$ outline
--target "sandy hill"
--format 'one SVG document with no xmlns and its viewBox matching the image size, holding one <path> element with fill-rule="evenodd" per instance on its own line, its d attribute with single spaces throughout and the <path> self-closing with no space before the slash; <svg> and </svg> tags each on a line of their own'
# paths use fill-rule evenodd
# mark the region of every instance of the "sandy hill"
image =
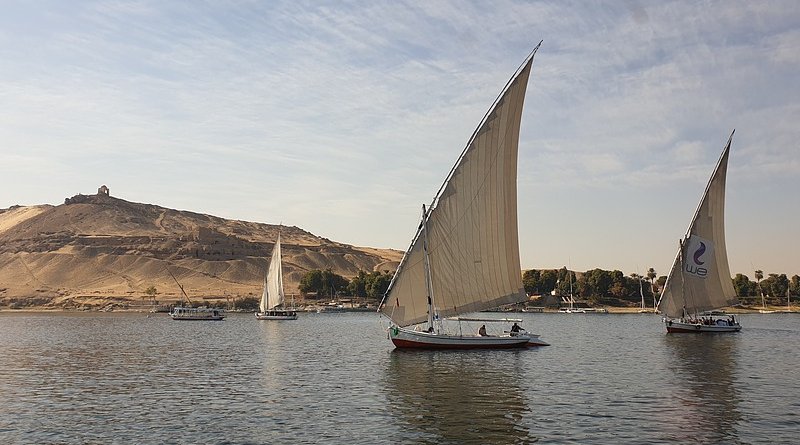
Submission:
<svg viewBox="0 0 800 445">
<path fill-rule="evenodd" d="M 239 296 L 260 295 L 266 267 L 279 229 L 277 225 L 230 220 L 207 215 L 130 202 L 103 194 L 74 196 L 61 205 L 17 206 L 0 210 L 0 305 L 27 304 L 60 307 L 99 307 L 113 300 L 125 299 L 141 303 L 145 289 L 153 285 L 158 291 L 157 300 L 164 301 L 179 299 L 180 291 L 168 272 L 168 267 L 194 300 L 235 298 Z M 285 287 L 287 294 L 296 294 L 300 279 L 307 270 L 331 268 L 334 272 L 350 278 L 360 270 L 395 270 L 403 253 L 394 250 L 356 247 L 321 238 L 299 228 L 283 226 L 281 230 Z"/>
</svg>

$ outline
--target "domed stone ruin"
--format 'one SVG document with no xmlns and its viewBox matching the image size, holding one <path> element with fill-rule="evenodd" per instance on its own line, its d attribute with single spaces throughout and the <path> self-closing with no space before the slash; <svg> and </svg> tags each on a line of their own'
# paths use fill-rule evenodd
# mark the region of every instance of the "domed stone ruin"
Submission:
<svg viewBox="0 0 800 445">
<path fill-rule="evenodd" d="M 110 197 L 110 189 L 105 185 L 101 185 L 103 186 L 99 187 L 96 195 L 88 195 L 78 194 L 70 198 L 65 198 L 64 202 L 66 205 L 73 204 L 93 202 L 97 203 L 97 200 L 92 201 L 90 197 L 94 196 L 101 197 Z"/>
</svg>

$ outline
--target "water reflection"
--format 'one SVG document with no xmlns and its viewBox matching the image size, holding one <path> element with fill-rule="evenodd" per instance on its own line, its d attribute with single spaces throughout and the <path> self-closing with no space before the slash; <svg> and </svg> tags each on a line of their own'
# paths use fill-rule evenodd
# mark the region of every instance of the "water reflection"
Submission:
<svg viewBox="0 0 800 445">
<path fill-rule="evenodd" d="M 666 429 L 677 441 L 739 443 L 736 426 L 743 419 L 739 409 L 741 397 L 734 383 L 739 335 L 735 334 L 705 335 L 686 335 L 665 335 L 665 342 L 672 355 L 671 362 L 674 379 L 674 389 L 668 400 L 670 417 L 661 420 L 666 424 Z"/>
<path fill-rule="evenodd" d="M 259 343 L 257 347 L 258 361 L 263 367 L 258 377 L 262 385 L 271 392 L 276 392 L 280 390 L 288 384 L 284 379 L 286 347 L 287 339 L 285 335 L 285 330 L 284 321 L 272 320 L 256 320 L 256 326 Z"/>
<path fill-rule="evenodd" d="M 523 394 L 523 382 L 521 371 L 523 364 L 519 351 L 489 351 L 476 353 L 403 351 L 393 350 L 391 355 L 385 377 L 389 407 L 392 415 L 399 423 L 405 441 L 416 443 L 446 443 L 469 444 L 514 443 L 518 444 L 531 443 L 536 441 L 522 421 L 530 413 Z"/>
</svg>

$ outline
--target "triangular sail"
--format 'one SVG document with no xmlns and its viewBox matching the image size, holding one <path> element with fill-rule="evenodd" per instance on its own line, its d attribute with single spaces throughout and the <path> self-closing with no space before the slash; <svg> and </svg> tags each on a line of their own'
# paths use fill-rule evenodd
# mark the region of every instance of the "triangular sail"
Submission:
<svg viewBox="0 0 800 445">
<path fill-rule="evenodd" d="M 730 273 L 725 241 L 724 216 L 726 176 L 732 133 L 724 149 L 688 230 L 680 245 L 678 254 L 666 282 L 659 306 L 664 315 L 671 318 L 680 318 L 685 307 L 687 313 L 692 314 L 727 306 L 738 304 Z"/>
<path fill-rule="evenodd" d="M 426 227 L 431 286 L 439 316 L 444 317 L 527 300 L 522 283 L 519 255 L 517 219 L 517 153 L 522 109 L 532 62 L 537 46 L 484 118 L 439 192 L 404 257 L 384 298 L 381 311 L 400 327 L 415 324 L 427 320 L 427 289 L 422 225 Z"/>
<path fill-rule="evenodd" d="M 272 254 L 267 274 L 264 283 L 264 288 L 260 304 L 260 311 L 265 312 L 283 304 L 284 298 L 281 258 L 281 241 L 279 232 Z"/>
</svg>

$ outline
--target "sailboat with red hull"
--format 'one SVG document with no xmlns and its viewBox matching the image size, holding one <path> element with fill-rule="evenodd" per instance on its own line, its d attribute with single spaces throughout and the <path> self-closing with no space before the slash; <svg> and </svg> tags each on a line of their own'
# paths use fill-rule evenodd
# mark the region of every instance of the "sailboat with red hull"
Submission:
<svg viewBox="0 0 800 445">
<path fill-rule="evenodd" d="M 522 284 L 518 242 L 516 181 L 519 134 L 523 104 L 534 55 L 538 49 L 538 44 L 508 83 L 473 134 L 454 167 L 430 205 L 422 207 L 422 220 L 413 239 L 400 264 L 380 306 L 380 311 L 392 321 L 387 334 L 396 348 L 437 349 L 500 349 L 548 345 L 536 336 L 519 327 L 520 319 L 469 318 L 463 315 L 507 304 L 528 301 Z M 487 325 L 514 324 L 509 330 L 486 330 Z M 478 331 L 472 327 L 474 323 L 483 324 Z"/>
</svg>

